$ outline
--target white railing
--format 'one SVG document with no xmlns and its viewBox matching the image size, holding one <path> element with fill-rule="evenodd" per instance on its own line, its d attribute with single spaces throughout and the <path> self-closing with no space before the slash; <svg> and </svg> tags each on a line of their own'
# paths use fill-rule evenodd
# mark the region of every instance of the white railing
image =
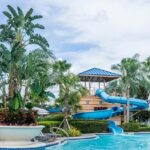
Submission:
<svg viewBox="0 0 150 150">
<path fill-rule="evenodd" d="M 50 127 L 50 132 L 57 135 L 57 133 L 56 133 L 58 130 L 64 133 L 67 137 L 68 138 L 69 138 L 69 134 L 63 129 L 58 127 L 52 127 L 51 129 Z M 57 131 L 54 131 L 55 130 Z"/>
<path fill-rule="evenodd" d="M 96 89 L 97 88 L 91 87 L 92 88 L 86 87 L 89 91 L 90 93 L 90 95 L 95 95 Z"/>
</svg>

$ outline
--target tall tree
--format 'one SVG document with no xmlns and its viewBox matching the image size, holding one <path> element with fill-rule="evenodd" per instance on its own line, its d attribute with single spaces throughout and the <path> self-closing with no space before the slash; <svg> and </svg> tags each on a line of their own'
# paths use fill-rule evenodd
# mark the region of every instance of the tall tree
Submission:
<svg viewBox="0 0 150 150">
<path fill-rule="evenodd" d="M 72 111 L 76 111 L 77 108 L 80 108 L 79 102 L 80 102 L 81 97 L 86 95 L 87 93 L 88 95 L 88 90 L 83 87 L 80 83 L 80 82 L 79 78 L 75 75 L 71 73 L 68 73 L 62 76 L 58 79 L 58 84 L 62 85 L 61 86 L 61 94 L 58 100 L 61 105 L 63 106 L 64 110 L 64 127 L 65 129 L 69 127 L 68 120 L 67 122 L 68 114 L 68 112 L 69 114 L 72 109 Z"/>
<path fill-rule="evenodd" d="M 5 74 L 5 76 L 8 76 L 9 91 L 8 98 L 13 102 L 17 101 L 17 96 L 20 92 L 20 91 L 22 84 L 22 73 L 20 73 L 26 71 L 21 69 L 26 69 L 23 67 L 26 62 L 26 57 L 30 51 L 35 51 L 34 47 L 36 46 L 37 47 L 38 46 L 41 52 L 44 51 L 50 57 L 52 56 L 52 52 L 49 49 L 49 45 L 47 41 L 44 37 L 37 33 L 36 34 L 37 29 L 44 29 L 44 26 L 40 24 L 33 22 L 43 17 L 40 15 L 33 15 L 33 9 L 31 8 L 28 12 L 24 14 L 24 13 L 18 6 L 16 10 L 8 4 L 8 11 L 4 11 L 3 13 L 7 18 L 7 23 L 5 24 L 1 24 L 0 27 L 0 57 L 1 75 Z M 25 76 L 27 77 L 27 73 Z"/>
<path fill-rule="evenodd" d="M 64 77 L 64 74 L 68 72 L 71 67 L 71 66 L 72 65 L 65 60 L 57 60 L 59 61 L 55 61 L 55 63 L 53 65 L 53 71 L 56 76 L 55 77 L 55 82 L 58 84 L 59 88 L 59 96 L 61 96 L 61 95 L 62 89 L 61 91 L 62 87 L 62 86 L 60 82 L 59 81 L 59 80 L 63 75 Z M 59 82 L 59 84 L 57 83 Z"/>
<path fill-rule="evenodd" d="M 137 54 L 131 58 L 126 58 L 122 59 L 120 64 L 112 65 L 111 69 L 116 71 L 120 73 L 122 77 L 117 80 L 112 82 L 111 84 L 116 84 L 116 90 L 119 90 L 120 94 L 126 93 L 129 86 L 130 88 L 130 96 L 134 97 L 137 92 L 138 89 L 137 89 L 139 82 L 139 78 L 141 78 L 141 64 L 138 59 L 139 55 Z M 115 82 L 117 83 L 114 83 Z"/>
</svg>

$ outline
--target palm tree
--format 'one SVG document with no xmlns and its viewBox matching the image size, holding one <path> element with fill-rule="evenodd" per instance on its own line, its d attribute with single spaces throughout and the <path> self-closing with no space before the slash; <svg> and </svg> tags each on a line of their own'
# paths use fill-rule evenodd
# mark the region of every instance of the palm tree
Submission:
<svg viewBox="0 0 150 150">
<path fill-rule="evenodd" d="M 35 84 L 33 83 L 42 78 L 44 73 L 46 77 L 47 75 L 47 79 L 48 81 L 46 82 L 53 82 L 50 79 L 50 78 L 48 78 L 49 74 L 48 75 L 49 70 L 53 67 L 52 66 L 51 62 L 48 61 L 53 59 L 47 55 L 47 52 L 43 51 L 40 49 L 36 49 L 27 56 L 24 64 L 21 70 L 25 70 L 21 72 L 22 74 L 22 80 L 23 78 L 25 88 L 24 101 L 27 101 L 30 88 L 33 90 L 33 89 L 32 85 Z M 51 79 L 53 79 L 52 76 L 51 77 Z"/>
<path fill-rule="evenodd" d="M 111 69 L 117 71 L 122 75 L 120 79 L 117 80 L 119 81 L 115 81 L 118 86 L 116 86 L 120 91 L 121 89 L 121 94 L 122 94 L 129 98 L 131 96 L 135 96 L 135 92 L 136 94 L 138 89 L 139 79 L 141 78 L 140 74 L 141 76 L 141 64 L 138 59 L 139 55 L 137 54 L 131 58 L 126 58 L 122 59 L 120 64 L 114 65 L 112 65 Z M 127 114 L 126 118 L 127 117 L 125 121 L 129 122 L 129 101 L 128 99 L 127 106 Z"/>
<path fill-rule="evenodd" d="M 55 81 L 58 85 L 59 86 L 59 97 L 61 95 L 61 91 L 62 87 L 60 86 L 62 86 L 60 82 L 59 85 L 58 82 L 60 81 L 58 81 L 63 75 L 64 77 L 64 74 L 68 72 L 71 67 L 71 64 L 69 63 L 65 60 L 57 60 L 59 61 L 55 61 L 55 63 L 53 65 L 53 71 L 55 75 Z"/>
<path fill-rule="evenodd" d="M 139 81 L 141 77 L 140 74 L 141 76 L 141 64 L 138 59 L 139 55 L 137 54 L 131 58 L 126 58 L 122 59 L 120 64 L 112 65 L 111 69 L 116 71 L 120 73 L 123 76 L 117 80 L 112 82 L 111 84 L 115 84 L 117 85 L 116 88 L 119 88 L 115 90 L 119 90 L 121 93 L 120 94 L 126 93 L 127 95 L 126 91 L 127 92 L 128 87 L 130 87 L 130 96 L 134 97 L 137 92 L 138 89 L 137 89 L 139 82 Z M 114 83 L 115 82 L 117 83 Z"/>
<path fill-rule="evenodd" d="M 112 67 L 113 70 L 118 71 L 121 75 L 122 73 L 122 77 L 117 80 L 111 82 L 108 86 L 108 90 L 112 91 L 113 90 L 114 90 L 121 95 L 126 95 L 127 97 L 132 96 L 130 97 L 135 97 L 143 99 L 147 99 L 148 97 L 150 85 L 150 76 L 149 71 L 150 73 L 149 67 L 148 67 L 150 63 L 149 58 L 145 61 L 144 62 L 140 62 L 138 59 L 139 56 L 137 54 L 131 58 L 126 58 L 122 59 L 120 64 L 114 65 Z M 130 91 L 129 92 L 128 87 L 130 87 Z M 128 116 L 127 118 L 129 118 L 129 114 Z M 128 115 L 129 113 L 129 111 L 128 110 Z"/>
<path fill-rule="evenodd" d="M 148 99 L 148 97 L 150 93 L 150 57 L 149 57 L 143 62 L 142 63 L 142 67 L 141 71 L 142 69 L 142 74 L 141 85 L 139 86 L 139 90 L 137 94 L 139 98 Z"/>
<path fill-rule="evenodd" d="M 38 34 L 34 31 L 37 29 L 44 29 L 44 26 L 40 24 L 33 22 L 43 17 L 40 15 L 33 15 L 33 11 L 32 7 L 25 15 L 23 12 L 18 6 L 16 11 L 12 6 L 8 5 L 8 11 L 4 11 L 3 13 L 7 18 L 7 23 L 5 24 L 1 24 L 0 27 L 0 65 L 2 69 L 1 70 L 1 75 L 5 74 L 5 76 L 8 76 L 9 91 L 8 98 L 12 101 L 14 102 L 14 100 L 18 94 L 21 88 L 22 84 L 22 73 L 20 73 L 25 71 L 23 66 L 26 62 L 26 55 L 27 57 L 29 51 L 34 51 L 33 46 L 30 45 L 34 45 L 38 46 L 41 52 L 45 51 L 50 58 L 52 55 L 52 53 L 49 49 L 49 45 L 46 39 L 39 34 Z M 25 78 L 28 76 L 27 73 Z"/>
<path fill-rule="evenodd" d="M 79 78 L 75 75 L 71 73 L 68 73 L 64 75 L 59 78 L 58 83 L 59 84 L 61 85 L 61 94 L 58 100 L 60 104 L 61 103 L 63 107 L 64 105 L 64 121 L 63 119 L 64 125 L 64 129 L 69 128 L 69 125 L 67 120 L 68 116 L 68 112 L 69 114 L 71 110 L 76 111 L 77 108 L 80 108 L 79 102 L 80 102 L 81 97 L 87 94 L 88 94 L 88 90 L 81 86 Z"/>
<path fill-rule="evenodd" d="M 55 85 L 56 84 L 52 82 L 49 78 L 50 77 L 47 73 L 49 72 L 44 72 L 43 74 L 39 74 L 41 75 L 37 78 L 33 79 L 33 81 L 31 85 L 30 86 L 29 99 L 31 99 L 31 100 L 36 106 L 40 106 L 43 107 L 46 101 L 47 102 L 48 102 L 50 97 L 53 98 L 55 98 L 55 96 L 52 92 L 51 93 L 49 88 Z"/>
</svg>

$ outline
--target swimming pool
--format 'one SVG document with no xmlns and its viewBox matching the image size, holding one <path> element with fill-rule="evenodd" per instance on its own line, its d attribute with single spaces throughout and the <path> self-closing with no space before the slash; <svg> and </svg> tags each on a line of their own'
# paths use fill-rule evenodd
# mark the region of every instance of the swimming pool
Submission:
<svg viewBox="0 0 150 150">
<path fill-rule="evenodd" d="M 98 138 L 93 139 L 75 140 L 71 140 L 67 143 L 62 145 L 53 146 L 53 147 L 46 148 L 46 150 L 150 150 L 150 134 L 137 134 L 133 135 L 98 135 Z"/>
</svg>

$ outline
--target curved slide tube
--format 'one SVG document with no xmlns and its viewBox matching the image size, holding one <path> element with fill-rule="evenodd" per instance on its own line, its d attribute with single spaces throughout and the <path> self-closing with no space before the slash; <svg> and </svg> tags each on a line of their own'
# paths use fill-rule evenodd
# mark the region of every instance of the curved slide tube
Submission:
<svg viewBox="0 0 150 150">
<path fill-rule="evenodd" d="M 109 131 L 116 135 L 119 134 L 123 134 L 124 132 L 124 131 L 121 127 L 117 126 L 115 122 L 110 120 L 111 121 L 108 121 L 109 126 L 108 124 Z"/>
<path fill-rule="evenodd" d="M 85 112 L 74 114 L 73 117 L 75 119 L 107 119 L 113 116 L 118 115 L 118 114 L 123 113 L 124 110 L 123 107 L 112 107 L 112 108 L 104 110 L 102 110 L 91 112 Z M 110 96 L 104 91 L 99 89 L 96 92 L 96 96 L 100 97 L 104 101 L 110 103 L 116 103 L 123 104 L 127 104 L 128 99 L 126 97 Z M 147 101 L 140 99 L 131 98 L 129 99 L 130 105 L 130 110 L 135 110 L 144 109 L 148 108 L 148 104 Z"/>
</svg>

